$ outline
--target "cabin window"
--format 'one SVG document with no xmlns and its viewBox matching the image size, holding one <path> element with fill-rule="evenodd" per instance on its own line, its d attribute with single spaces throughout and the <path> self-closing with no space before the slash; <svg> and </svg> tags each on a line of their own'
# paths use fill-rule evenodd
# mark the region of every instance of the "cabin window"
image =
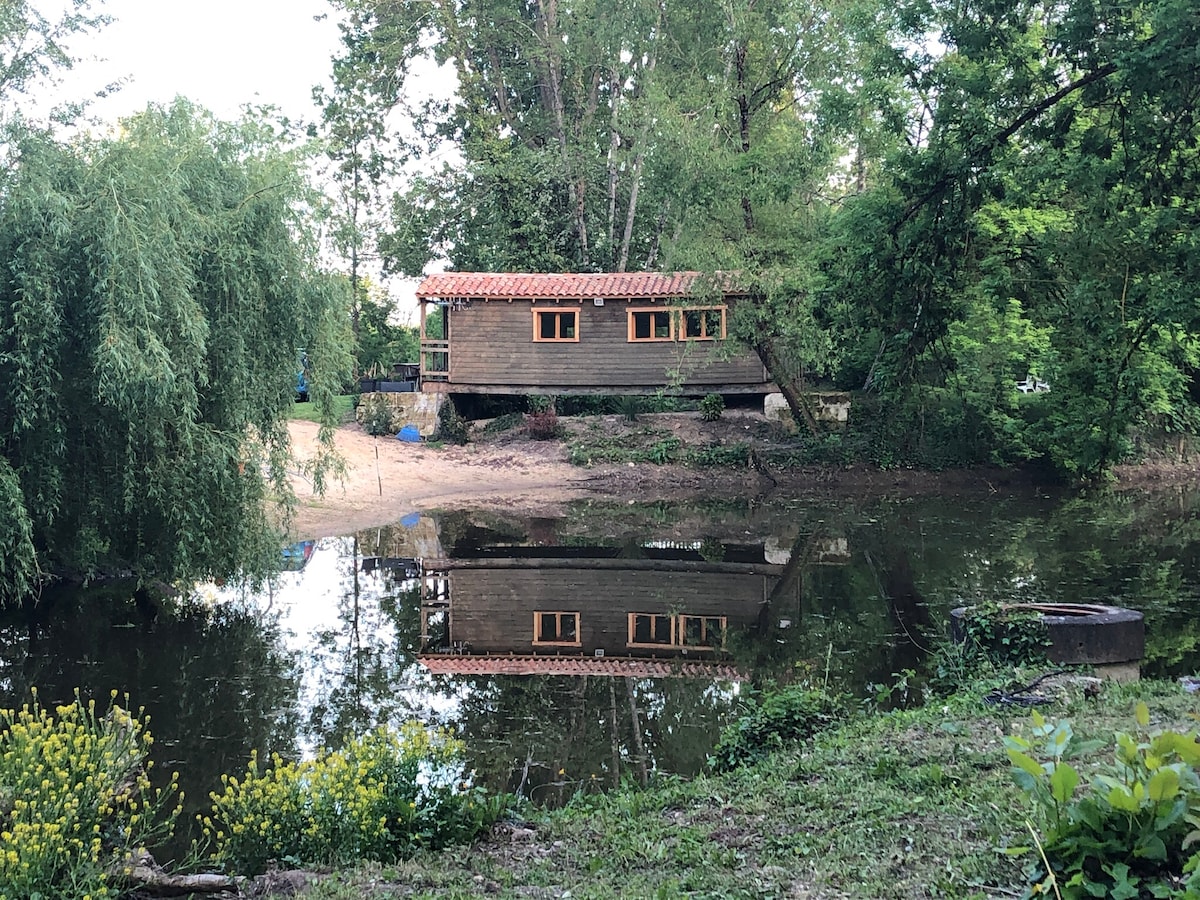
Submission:
<svg viewBox="0 0 1200 900">
<path fill-rule="evenodd" d="M 679 617 L 679 625 L 678 630 L 681 644 L 688 647 L 713 649 L 724 647 L 726 624 L 726 617 L 714 616 L 698 616 L 684 615 Z"/>
<path fill-rule="evenodd" d="M 726 311 L 724 307 L 713 307 L 711 308 L 699 308 L 683 309 L 680 314 L 681 321 L 680 332 L 680 340 L 723 340 L 726 335 Z"/>
<path fill-rule="evenodd" d="M 668 309 L 630 309 L 628 315 L 628 338 L 629 342 L 654 341 L 669 341 L 674 339 L 674 332 L 671 313 Z"/>
<path fill-rule="evenodd" d="M 653 647 L 657 646 L 684 647 L 695 649 L 720 649 L 724 648 L 727 619 L 723 616 L 668 615 L 664 614 L 629 613 L 628 647 Z"/>
<path fill-rule="evenodd" d="M 628 645 L 633 646 L 672 646 L 675 642 L 674 620 L 671 616 L 657 614 L 629 613 L 629 630 Z"/>
<path fill-rule="evenodd" d="M 539 612 L 534 612 L 534 632 L 533 645 L 580 646 L 580 614 L 576 612 Z"/>
<path fill-rule="evenodd" d="M 538 309 L 533 311 L 534 320 L 533 331 L 533 341 L 538 342 L 578 342 L 578 310 L 542 310 Z"/>
</svg>

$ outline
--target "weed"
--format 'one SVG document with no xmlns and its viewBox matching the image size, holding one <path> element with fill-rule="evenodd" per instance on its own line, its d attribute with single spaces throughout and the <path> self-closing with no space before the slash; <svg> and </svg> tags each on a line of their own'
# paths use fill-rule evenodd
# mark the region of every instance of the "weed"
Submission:
<svg viewBox="0 0 1200 900">
<path fill-rule="evenodd" d="M 703 421 L 712 422 L 720 420 L 725 408 L 725 404 L 723 396 L 717 393 L 709 393 L 703 397 L 700 403 L 700 417 Z"/>
<path fill-rule="evenodd" d="M 723 732 L 708 762 L 715 772 L 724 772 L 756 762 L 773 752 L 810 737 L 834 721 L 836 712 L 842 705 L 822 688 L 794 685 L 778 691 L 769 692 Z"/>
<path fill-rule="evenodd" d="M 504 433 L 512 430 L 521 425 L 524 421 L 524 416 L 519 413 L 506 413 L 490 420 L 484 428 L 483 433 L 490 436 Z"/>
<path fill-rule="evenodd" d="M 382 394 L 374 393 L 361 403 L 361 425 L 367 434 L 375 436 L 393 433 L 395 411 Z"/>
<path fill-rule="evenodd" d="M 446 398 L 439 409 L 436 435 L 437 439 L 454 444 L 466 444 L 469 438 L 469 423 L 458 411 L 452 400 Z"/>
<path fill-rule="evenodd" d="M 727 467 L 744 466 L 748 464 L 750 456 L 750 446 L 742 441 L 728 446 L 716 445 L 710 445 L 692 449 L 685 452 L 683 462 L 687 465 L 698 467 Z"/>
<path fill-rule="evenodd" d="M 639 396 L 633 395 L 624 395 L 617 398 L 615 403 L 617 411 L 626 421 L 631 422 L 636 421 L 638 416 L 643 410 L 644 405 L 642 400 Z"/>
<path fill-rule="evenodd" d="M 1043 824 L 1044 835 L 1033 834 L 1039 852 L 1035 862 L 1034 894 L 1053 891 L 1064 898 L 1099 897 L 1127 898 L 1150 897 L 1192 898 L 1200 895 L 1200 853 L 1193 847 L 1200 838 L 1200 748 L 1195 734 L 1168 730 L 1150 733 L 1149 708 L 1140 700 L 1135 711 L 1136 734 L 1116 733 L 1114 761 L 1094 773 L 1089 788 L 1079 794 L 1080 774 L 1066 759 L 1103 745 L 1103 741 L 1079 742 L 1068 720 L 1052 722 L 1033 712 L 1032 740 L 1014 734 L 1005 741 L 1017 785 L 1032 799 Z"/>
</svg>

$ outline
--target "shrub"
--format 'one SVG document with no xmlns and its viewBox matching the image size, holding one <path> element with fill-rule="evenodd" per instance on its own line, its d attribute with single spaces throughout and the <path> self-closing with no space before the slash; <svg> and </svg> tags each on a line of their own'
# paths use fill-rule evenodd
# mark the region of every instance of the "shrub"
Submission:
<svg viewBox="0 0 1200 900">
<path fill-rule="evenodd" d="M 529 395 L 526 402 L 529 411 L 533 413 L 538 413 L 552 411 L 556 410 L 556 399 L 554 395 Z"/>
<path fill-rule="evenodd" d="M 631 422 L 636 421 L 639 414 L 643 411 L 644 407 L 642 398 L 636 395 L 623 395 L 616 398 L 615 405 L 617 411 L 626 421 Z"/>
<path fill-rule="evenodd" d="M 723 396 L 717 393 L 709 393 L 703 397 L 700 403 L 700 417 L 703 421 L 712 422 L 720 420 L 725 408 L 725 404 Z"/>
<path fill-rule="evenodd" d="M 1200 855 L 1195 848 L 1200 836 L 1200 747 L 1195 734 L 1149 731 L 1149 710 L 1142 701 L 1136 707 L 1136 734 L 1116 733 L 1114 761 L 1095 774 L 1088 789 L 1077 793 L 1081 775 L 1065 759 L 1098 745 L 1078 742 L 1068 721 L 1052 722 L 1033 712 L 1033 741 L 1015 735 L 1005 739 L 1017 785 L 1033 800 L 1044 829 L 1033 866 L 1032 893 L 1072 898 L 1093 897 L 1134 898 L 1200 898 Z"/>
<path fill-rule="evenodd" d="M 469 423 L 458 411 L 452 400 L 446 398 L 440 407 L 438 413 L 438 423 L 435 437 L 439 440 L 455 444 L 466 444 L 469 438 Z"/>
<path fill-rule="evenodd" d="M 248 874 L 264 871 L 270 861 L 339 865 L 361 860 L 391 862 L 410 856 L 419 849 L 436 849 L 473 840 L 496 820 L 500 806 L 464 780 L 463 745 L 443 730 L 429 730 L 413 721 L 396 732 L 383 727 L 335 752 L 323 752 L 315 759 L 294 764 L 273 756 L 271 766 L 263 770 L 253 755 L 244 778 L 223 777 L 224 791 L 212 794 L 212 814 L 200 820 L 203 835 L 214 844 L 213 859 L 232 871 Z"/>
<path fill-rule="evenodd" d="M 1048 631 L 1041 611 L 1020 605 L 986 602 L 966 609 L 961 620 L 961 651 L 968 661 L 984 661 L 1001 666 L 1024 665 L 1040 666 L 1047 662 L 1046 651 L 1050 644 Z"/>
<path fill-rule="evenodd" d="M 725 772 L 754 763 L 790 744 L 809 738 L 832 723 L 841 704 L 823 689 L 798 684 L 781 690 L 768 693 L 735 722 L 724 730 L 708 762 L 715 772 Z"/>
<path fill-rule="evenodd" d="M 541 412 L 526 413 L 524 418 L 526 431 L 531 438 L 538 440 L 548 440 L 556 438 L 561 435 L 561 430 L 557 415 L 552 408 Z"/>
<path fill-rule="evenodd" d="M 360 404 L 361 408 L 360 421 L 365 433 L 375 436 L 391 434 L 394 428 L 394 409 L 380 393 L 374 393 Z"/>
<path fill-rule="evenodd" d="M 164 789 L 151 788 L 145 756 L 153 739 L 145 727 L 149 717 L 134 717 L 115 703 L 105 715 L 97 715 L 94 700 L 84 704 L 76 693 L 75 701 L 49 712 L 38 704 L 34 690 L 34 701 L 18 710 L 0 709 L 0 900 L 37 897 L 55 898 L 116 897 L 120 891 L 110 883 L 110 873 L 120 868 L 137 849 L 170 835 L 179 807 L 166 812 L 166 803 L 176 791 L 175 779 Z"/>
</svg>

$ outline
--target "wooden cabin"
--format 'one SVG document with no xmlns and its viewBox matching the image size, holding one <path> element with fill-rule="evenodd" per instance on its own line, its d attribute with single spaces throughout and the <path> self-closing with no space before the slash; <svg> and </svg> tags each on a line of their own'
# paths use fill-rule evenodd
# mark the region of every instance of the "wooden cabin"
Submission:
<svg viewBox="0 0 1200 900">
<path fill-rule="evenodd" d="M 727 346 L 730 311 L 736 302 L 752 302 L 747 293 L 730 285 L 715 287 L 712 277 L 693 272 L 675 273 L 535 274 L 507 273 L 449 273 L 427 276 L 416 290 L 421 306 L 421 385 L 425 392 L 484 394 L 652 394 L 667 387 L 680 394 L 765 394 L 776 390 L 758 356 L 744 346 Z"/>
</svg>

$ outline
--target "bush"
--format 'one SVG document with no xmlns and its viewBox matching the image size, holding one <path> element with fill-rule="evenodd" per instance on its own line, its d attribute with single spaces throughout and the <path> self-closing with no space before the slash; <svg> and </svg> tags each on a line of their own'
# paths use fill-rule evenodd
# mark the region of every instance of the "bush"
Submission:
<svg viewBox="0 0 1200 900">
<path fill-rule="evenodd" d="M 166 811 L 166 803 L 177 790 L 174 777 L 164 790 L 151 788 L 145 756 L 152 741 L 142 714 L 135 718 L 115 703 L 105 715 L 97 716 L 94 700 L 84 704 L 77 695 L 73 703 L 57 707 L 52 714 L 38 704 L 34 690 L 34 701 L 17 710 L 0 711 L 0 900 L 37 897 L 54 898 L 113 898 L 121 892 L 109 883 L 110 873 L 120 868 L 137 849 L 169 836 L 180 808 Z"/>
<path fill-rule="evenodd" d="M 712 422 L 720 420 L 725 408 L 725 404 L 723 396 L 717 393 L 709 393 L 703 397 L 700 403 L 700 417 L 703 421 Z"/>
<path fill-rule="evenodd" d="M 617 411 L 626 421 L 631 422 L 636 421 L 638 416 L 644 409 L 644 404 L 642 398 L 636 395 L 622 395 L 617 398 L 614 405 Z"/>
<path fill-rule="evenodd" d="M 735 722 L 724 730 L 709 759 L 709 765 L 715 772 L 725 772 L 760 761 L 771 753 L 811 737 L 831 724 L 842 705 L 823 689 L 796 685 L 767 694 Z"/>
<path fill-rule="evenodd" d="M 1094 747 L 1077 741 L 1068 721 L 1050 722 L 1033 712 L 1033 741 L 1015 735 L 1005 739 L 1017 785 L 1033 800 L 1044 830 L 1034 857 L 1032 893 L 1072 898 L 1095 897 L 1132 898 L 1200 898 L 1200 854 L 1195 849 L 1200 836 L 1200 746 L 1194 733 L 1149 732 L 1149 709 L 1140 701 L 1136 710 L 1137 734 L 1116 733 L 1114 762 L 1095 774 L 1088 789 L 1077 793 L 1080 775 L 1065 759 Z"/>
<path fill-rule="evenodd" d="M 524 418 L 526 431 L 531 438 L 538 440 L 547 440 L 554 439 L 560 436 L 561 430 L 557 415 L 552 408 L 547 411 L 527 413 Z"/>
<path fill-rule="evenodd" d="M 365 433 L 376 436 L 394 433 L 394 409 L 381 394 L 375 393 L 368 397 L 368 399 L 360 404 L 362 409 L 360 420 Z"/>
<path fill-rule="evenodd" d="M 462 445 L 467 443 L 469 438 L 469 423 L 458 411 L 452 400 L 446 397 L 439 409 L 438 416 L 438 423 L 435 438 L 445 442 Z"/>
<path fill-rule="evenodd" d="M 223 777 L 224 792 L 212 794 L 212 814 L 199 820 L 205 837 L 214 843 L 213 859 L 231 871 L 246 874 L 262 872 L 272 860 L 292 863 L 342 865 L 361 860 L 392 862 L 410 856 L 419 849 L 440 849 L 452 844 L 469 842 L 493 824 L 501 807 L 464 780 L 463 745 L 443 730 L 434 731 L 412 721 L 397 733 L 382 727 L 336 752 L 323 752 L 315 759 L 298 763 L 283 762 L 277 755 L 264 772 L 253 755 L 244 778 Z"/>
</svg>

